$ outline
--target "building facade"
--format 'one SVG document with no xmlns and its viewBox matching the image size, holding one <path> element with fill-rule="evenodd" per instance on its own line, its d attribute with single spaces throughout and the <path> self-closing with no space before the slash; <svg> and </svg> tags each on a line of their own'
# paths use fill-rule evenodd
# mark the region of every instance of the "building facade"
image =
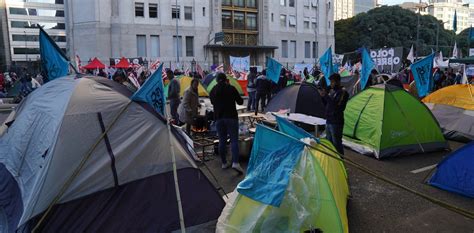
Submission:
<svg viewBox="0 0 474 233">
<path fill-rule="evenodd" d="M 66 41 L 66 25 L 64 4 L 64 0 L 5 0 L 6 24 L 2 23 L 2 27 L 6 25 L 7 31 L 6 37 L 7 41 L 9 53 L 8 61 L 21 66 L 34 64 L 38 65 L 39 61 L 39 33 L 38 26 L 43 27 L 48 34 L 55 40 L 59 47 L 66 51 L 67 44 Z M 3 37 L 5 38 L 5 32 Z"/>
<path fill-rule="evenodd" d="M 466 4 L 461 0 L 430 0 L 428 8 L 428 13 L 444 23 L 445 29 L 449 30 L 453 30 L 453 23 L 455 11 L 457 16 L 457 29 L 456 33 L 460 33 L 463 30 L 471 26 L 472 20 L 473 8 L 468 6 L 471 4 Z"/>
<path fill-rule="evenodd" d="M 333 8 L 334 8 L 334 20 L 336 21 L 338 20 L 350 18 L 354 16 L 354 4 L 355 0 L 335 0 Z"/>
<path fill-rule="evenodd" d="M 312 62 L 330 46 L 334 46 L 333 12 L 331 0 L 307 0 L 303 1 L 289 0 L 181 0 L 175 1 L 141 0 L 130 1 L 114 0 L 70 0 L 66 6 L 67 12 L 67 31 L 71 39 L 68 47 L 71 56 L 79 55 L 83 62 L 96 56 L 107 64 L 108 58 L 129 57 L 144 57 L 147 61 L 159 59 L 166 67 L 187 66 L 194 60 L 204 67 L 208 67 L 213 64 L 229 64 L 229 56 L 250 56 L 251 65 L 264 65 L 266 56 L 272 56 L 283 63 L 291 64 L 305 62 Z M 220 32 L 224 33 L 223 40 L 217 43 L 213 37 Z"/>
</svg>

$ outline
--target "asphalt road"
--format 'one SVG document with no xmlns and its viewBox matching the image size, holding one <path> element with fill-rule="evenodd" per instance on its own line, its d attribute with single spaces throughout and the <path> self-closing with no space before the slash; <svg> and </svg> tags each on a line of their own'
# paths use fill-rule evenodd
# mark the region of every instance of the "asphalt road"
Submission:
<svg viewBox="0 0 474 233">
<path fill-rule="evenodd" d="M 348 172 L 351 195 L 347 205 L 350 232 L 437 232 L 474 233 L 474 221 L 430 202 L 418 196 L 387 183 L 365 173 L 350 165 L 346 164 L 346 168 Z M 474 200 L 427 185 L 424 180 L 431 170 L 429 169 L 415 173 L 410 172 L 415 170 L 436 164 L 442 160 L 450 152 L 446 151 L 433 153 L 411 155 L 393 158 L 380 161 L 374 158 L 358 154 L 346 148 L 345 153 L 346 157 L 375 172 L 379 175 L 389 178 L 409 188 L 458 207 L 474 212 Z M 217 181 L 213 179 L 205 166 L 201 165 L 203 171 L 215 185 L 224 188 L 222 194 L 231 192 L 244 177 L 244 175 L 239 175 L 231 169 L 225 170 L 220 169 L 220 159 L 216 156 L 212 156 L 210 161 L 205 163 L 215 176 Z M 450 142 L 452 151 L 464 145 L 456 142 Z M 242 167 L 246 167 L 247 163 L 242 161 Z"/>
</svg>

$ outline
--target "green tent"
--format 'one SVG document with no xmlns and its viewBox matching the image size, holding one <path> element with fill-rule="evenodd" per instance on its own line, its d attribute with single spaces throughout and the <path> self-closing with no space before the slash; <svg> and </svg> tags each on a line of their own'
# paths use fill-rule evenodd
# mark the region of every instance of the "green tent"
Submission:
<svg viewBox="0 0 474 233">
<path fill-rule="evenodd" d="M 344 113 L 345 122 L 343 131 L 344 137 L 344 145 L 362 154 L 373 154 L 377 159 L 404 154 L 409 154 L 429 152 L 448 148 L 447 142 L 444 138 L 438 123 L 426 106 L 407 92 L 397 87 L 390 85 L 379 85 L 372 86 L 350 99 Z"/>
<path fill-rule="evenodd" d="M 244 95 L 244 93 L 240 85 L 237 80 L 233 78 L 228 76 L 227 79 L 229 80 L 229 84 L 236 88 L 240 95 Z M 206 89 L 209 94 L 211 91 L 217 83 L 217 79 L 215 77 L 209 84 Z"/>
</svg>

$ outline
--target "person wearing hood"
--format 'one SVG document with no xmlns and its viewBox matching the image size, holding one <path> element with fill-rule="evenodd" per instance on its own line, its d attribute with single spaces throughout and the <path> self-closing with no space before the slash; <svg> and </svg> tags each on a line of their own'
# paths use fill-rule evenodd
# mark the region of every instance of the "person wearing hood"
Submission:
<svg viewBox="0 0 474 233">
<path fill-rule="evenodd" d="M 186 124 L 185 132 L 190 136 L 191 131 L 191 127 L 194 122 L 195 117 L 198 115 L 199 100 L 198 91 L 199 81 L 197 78 L 193 78 L 189 87 L 184 92 L 182 101 L 179 106 L 178 109 L 179 120 Z"/>
</svg>

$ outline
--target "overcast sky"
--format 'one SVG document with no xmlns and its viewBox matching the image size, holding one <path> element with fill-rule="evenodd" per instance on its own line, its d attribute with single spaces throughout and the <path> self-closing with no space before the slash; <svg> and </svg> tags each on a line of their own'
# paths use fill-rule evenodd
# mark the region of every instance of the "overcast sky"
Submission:
<svg viewBox="0 0 474 233">
<path fill-rule="evenodd" d="M 399 4 L 405 2 L 419 2 L 419 0 L 418 1 L 416 0 L 381 0 L 383 5 L 394 5 Z M 474 4 L 474 0 L 464 0 L 464 2 L 469 3 L 470 3 Z M 429 2 L 426 0 L 422 0 L 422 2 Z"/>
</svg>

